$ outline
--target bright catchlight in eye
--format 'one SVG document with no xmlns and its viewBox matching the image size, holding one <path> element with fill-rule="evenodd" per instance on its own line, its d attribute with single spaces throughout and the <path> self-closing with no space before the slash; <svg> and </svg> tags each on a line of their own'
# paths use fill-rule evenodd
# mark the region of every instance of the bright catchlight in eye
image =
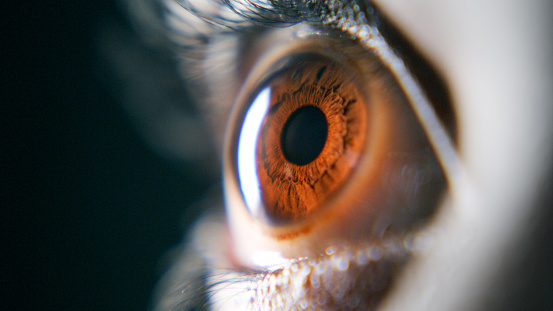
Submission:
<svg viewBox="0 0 553 311">
<path fill-rule="evenodd" d="M 259 220 L 276 224 L 288 224 L 308 217 L 323 207 L 330 196 L 345 183 L 355 166 L 364 146 L 367 122 L 365 103 L 354 82 L 355 74 L 327 59 L 313 55 L 297 57 L 290 65 L 267 82 L 268 86 L 258 93 L 246 113 L 238 141 L 238 177 L 247 208 L 253 216 Z"/>
<path fill-rule="evenodd" d="M 252 262 L 253 254 L 277 252 L 285 258 L 294 259 L 315 256 L 324 253 L 329 246 L 347 243 L 379 242 L 383 236 L 401 235 L 407 232 L 433 210 L 444 186 L 443 174 L 427 140 L 403 93 L 391 74 L 384 70 L 376 58 L 352 45 L 337 47 L 327 43 L 314 47 L 312 52 L 291 53 L 278 61 L 276 67 L 260 81 L 243 88 L 232 119 L 226 162 L 231 171 L 225 175 L 229 224 L 232 236 L 234 253 L 240 264 L 255 266 Z"/>
<path fill-rule="evenodd" d="M 326 38 L 311 41 L 278 56 L 261 57 L 251 70 L 238 96 L 230 120 L 225 153 L 225 196 L 230 237 L 229 257 L 235 266 L 251 271 L 264 271 L 282 282 L 300 282 L 271 292 L 271 295 L 288 295 L 299 285 L 308 300 L 323 296 L 332 297 L 334 307 L 325 302 L 321 306 L 332 309 L 343 303 L 341 293 L 320 285 L 326 282 L 347 292 L 359 292 L 348 296 L 362 299 L 355 303 L 360 307 L 373 305 L 390 285 L 392 276 L 403 264 L 408 256 L 417 232 L 433 213 L 445 189 L 445 178 L 426 136 L 401 87 L 375 56 L 354 44 Z M 258 296 L 270 300 L 269 292 Z"/>
<path fill-rule="evenodd" d="M 257 176 L 256 153 L 256 145 L 259 135 L 259 130 L 262 124 L 269 106 L 270 101 L 271 89 L 268 87 L 261 91 L 252 103 L 251 107 L 248 111 L 240 134 L 240 139 L 238 145 L 238 169 L 240 176 L 240 187 L 243 192 L 247 207 L 253 215 L 257 216 L 261 207 L 261 199 L 259 191 L 259 185 Z"/>
</svg>

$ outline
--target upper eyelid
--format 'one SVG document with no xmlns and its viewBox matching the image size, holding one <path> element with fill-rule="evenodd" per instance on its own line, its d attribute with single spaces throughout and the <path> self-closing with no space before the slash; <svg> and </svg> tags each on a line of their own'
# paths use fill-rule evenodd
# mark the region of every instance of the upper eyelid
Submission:
<svg viewBox="0 0 553 311">
<path fill-rule="evenodd" d="M 344 2 L 336 1 L 335 8 L 323 3 L 310 7 L 306 4 L 298 3 L 287 4 L 287 2 L 278 0 L 265 2 L 258 0 L 217 0 L 202 2 L 205 0 L 160 0 L 164 7 L 165 25 L 171 44 L 179 53 L 180 61 L 187 64 L 188 72 L 184 76 L 188 80 L 197 74 L 204 69 L 192 70 L 195 74 L 189 74 L 191 69 L 204 60 L 203 66 L 212 67 L 204 61 L 210 49 L 220 47 L 219 42 L 233 37 L 238 40 L 225 47 L 227 51 L 231 49 L 241 49 L 243 44 L 248 41 L 252 34 L 258 34 L 266 29 L 288 26 L 302 22 L 306 22 L 311 27 L 322 29 L 324 34 L 336 31 L 331 35 L 344 34 L 344 40 L 351 41 L 356 38 L 342 29 L 340 22 L 335 19 L 339 14 L 347 11 L 338 8 L 349 6 Z M 351 13 L 346 17 L 347 22 L 361 29 L 368 29 L 368 24 L 364 12 L 372 12 L 371 8 L 360 8 L 356 3 L 356 19 L 352 19 Z M 292 6 L 297 6 L 301 9 L 294 10 Z M 327 13 L 318 15 L 326 9 Z M 314 18 L 315 14 L 321 18 Z"/>
<path fill-rule="evenodd" d="M 297 10 L 291 10 L 277 15 L 267 4 L 257 0 L 217 0 L 203 3 L 214 4 L 213 8 L 221 8 L 226 6 L 231 16 L 238 17 L 249 22 L 249 27 L 254 26 L 256 21 L 272 20 L 276 22 L 292 21 L 302 16 L 308 18 L 307 23 L 313 26 L 321 26 L 339 31 L 359 40 L 360 45 L 374 52 L 401 83 L 414 111 L 422 123 L 434 149 L 446 169 L 446 174 L 451 182 L 458 185 L 457 189 L 465 189 L 460 192 L 471 192 L 464 170 L 460 164 L 453 139 L 449 134 L 419 84 L 399 56 L 389 45 L 380 33 L 377 26 L 378 22 L 375 12 L 369 3 L 355 1 L 351 3 L 343 1 L 307 3 L 300 2 L 291 4 L 290 9 L 294 5 L 298 6 Z M 220 12 L 213 11 L 211 15 L 202 13 L 200 6 L 192 6 L 193 2 L 184 2 L 187 0 L 164 0 L 168 10 L 170 5 L 174 10 L 181 9 L 180 14 L 188 14 L 188 18 L 196 17 L 197 21 L 203 21 L 206 33 L 196 33 L 211 38 L 219 34 L 229 33 L 228 30 L 224 31 L 225 27 L 232 29 L 236 33 L 240 33 L 232 25 L 241 25 L 236 20 L 224 17 Z M 274 1 L 269 3 L 276 9 L 287 9 L 283 2 Z M 259 13 L 251 9 L 256 3 L 261 5 Z M 239 11 L 238 3 L 247 9 Z M 182 57 L 186 62 L 187 54 L 183 52 Z M 206 40 L 207 45 L 212 43 Z"/>
<path fill-rule="evenodd" d="M 374 24 L 373 11 L 367 4 L 365 9 L 356 4 L 352 6 L 356 8 L 354 19 L 348 10 L 341 10 L 340 8 L 347 8 L 348 4 L 337 1 L 334 8 L 326 4 L 314 5 L 309 8 L 308 4 L 298 3 L 286 4 L 289 2 L 279 0 L 264 2 L 260 0 L 217 0 L 202 2 L 205 0 L 161 0 L 165 10 L 165 26 L 169 31 L 169 38 L 180 55 L 180 62 L 193 64 L 186 66 L 190 69 L 207 57 L 210 49 L 218 46 L 218 42 L 233 37 L 238 40 L 226 47 L 227 52 L 230 49 L 242 49 L 244 44 L 248 41 L 252 34 L 258 34 L 262 31 L 280 26 L 289 26 L 303 22 L 314 28 L 322 29 L 324 33 L 343 34 L 345 40 L 351 41 L 356 38 L 344 30 L 337 14 L 349 12 L 344 14 L 346 22 L 359 29 L 368 29 L 368 21 L 364 12 L 371 17 L 370 22 Z M 184 74 L 186 79 L 199 74 Z M 204 62 L 200 67 L 210 66 Z M 237 60 L 244 57 L 236 55 Z M 295 11 L 294 6 L 301 7 Z M 198 68 L 198 73 L 204 69 Z M 318 18 L 312 17 L 316 15 L 320 16 Z M 326 11 L 326 14 L 318 14 Z"/>
<path fill-rule="evenodd" d="M 205 32 L 199 31 L 194 34 L 188 33 L 181 39 L 185 41 L 191 37 L 195 39 L 205 36 L 207 45 L 211 43 L 209 39 L 221 34 L 238 33 L 259 23 L 270 21 L 277 23 L 297 22 L 301 16 L 310 19 L 304 21 L 313 26 L 319 26 L 337 30 L 359 40 L 360 44 L 370 50 L 376 51 L 378 56 L 400 81 L 404 80 L 403 87 L 412 104 L 412 107 L 425 126 L 427 133 L 439 156 L 446 166 L 449 177 L 465 175 L 459 164 L 459 160 L 456 153 L 455 145 L 420 86 L 406 67 L 400 56 L 395 53 L 380 33 L 378 29 L 378 18 L 370 4 L 363 1 L 345 2 L 347 1 L 319 2 L 314 3 L 292 2 L 288 8 L 284 2 L 272 1 L 273 11 L 267 2 L 263 3 L 259 0 L 217 0 L 202 3 L 213 4 L 212 8 L 227 6 L 229 15 L 239 18 L 236 20 L 227 18 L 219 12 L 208 12 L 186 0 L 163 0 L 168 10 L 172 9 L 174 15 L 178 16 L 177 11 L 180 7 L 181 21 L 187 21 L 181 17 L 187 14 L 189 19 L 195 16 L 196 22 L 203 22 Z M 467 188 L 466 177 L 461 177 L 456 183 L 463 186 L 459 188 Z M 246 21 L 246 28 L 238 29 L 232 27 Z M 285 10 L 291 8 L 291 10 L 277 14 L 278 9 Z M 182 57 L 186 61 L 187 53 L 182 53 Z M 197 0 L 196 5 L 202 2 Z M 242 9 L 237 5 L 242 4 Z"/>
<path fill-rule="evenodd" d="M 304 21 L 312 26 L 320 26 L 324 28 L 333 29 L 358 40 L 361 46 L 374 51 L 382 61 L 394 74 L 398 80 L 404 81 L 403 87 L 412 104 L 412 108 L 425 126 L 425 130 L 438 154 L 446 167 L 449 177 L 460 176 L 455 183 L 463 186 L 459 188 L 468 188 L 464 174 L 459 162 L 453 142 L 429 101 L 416 80 L 405 66 L 400 56 L 395 53 L 380 33 L 377 26 L 378 18 L 370 4 L 356 1 L 352 3 L 339 1 L 329 3 L 319 2 L 312 5 L 308 3 L 294 3 L 300 8 L 281 14 L 276 14 L 266 6 L 261 6 L 263 13 L 272 12 L 268 16 L 248 9 L 244 11 L 240 11 L 236 4 L 248 4 L 263 3 L 250 0 L 219 0 L 208 3 L 227 7 L 231 16 L 238 17 L 247 22 L 246 28 L 238 29 L 232 27 L 241 23 L 225 17 L 218 12 L 206 13 L 201 13 L 200 8 L 185 0 L 164 0 L 167 9 L 172 9 L 174 15 L 180 14 L 181 21 L 185 22 L 187 17 L 203 24 L 203 30 L 198 28 L 195 34 L 181 34 L 179 41 L 186 43 L 187 39 L 205 37 L 203 47 L 213 44 L 212 38 L 216 40 L 216 35 L 227 34 L 239 34 L 245 29 L 254 27 L 256 23 L 271 20 L 271 16 L 279 17 L 273 22 L 298 21 L 299 17 L 303 16 L 311 19 Z M 187 48 L 199 49 L 200 59 L 191 60 L 196 63 L 205 56 L 206 51 L 194 44 Z M 188 54 L 185 50 L 181 55 L 183 61 L 187 62 Z M 285 2 L 274 1 L 270 4 L 278 5 Z M 274 8 L 280 8 L 287 9 L 285 5 Z"/>
</svg>

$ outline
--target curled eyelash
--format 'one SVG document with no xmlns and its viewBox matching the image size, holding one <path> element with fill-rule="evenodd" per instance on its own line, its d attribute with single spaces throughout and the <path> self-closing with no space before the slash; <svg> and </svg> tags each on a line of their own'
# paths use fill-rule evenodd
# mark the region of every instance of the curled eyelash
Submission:
<svg viewBox="0 0 553 311">
<path fill-rule="evenodd" d="M 163 10 L 166 15 L 166 21 L 175 41 L 179 42 L 190 48 L 194 47 L 191 43 L 207 44 L 211 38 L 222 35 L 243 32 L 253 27 L 285 27 L 300 21 L 296 13 L 274 1 L 254 0 L 213 0 L 201 3 L 188 0 L 167 0 L 162 2 Z"/>
<path fill-rule="evenodd" d="M 216 274 L 207 274 L 207 270 L 199 276 L 192 276 L 184 277 L 181 284 L 174 285 L 174 291 L 164 293 L 164 298 L 156 305 L 156 310 L 208 310 L 213 303 L 214 297 L 221 289 L 228 289 L 234 285 L 254 282 L 258 277 L 258 273 L 245 273 L 235 276 L 236 272 L 223 272 Z M 234 296 L 243 294 L 243 292 L 239 292 L 232 295 L 228 299 L 234 298 Z"/>
<path fill-rule="evenodd" d="M 201 62 L 206 53 L 205 48 L 222 36 L 231 37 L 242 32 L 261 27 L 278 27 L 291 25 L 300 21 L 317 26 L 323 25 L 328 28 L 338 30 L 356 39 L 362 38 L 369 25 L 374 26 L 376 22 L 369 8 L 343 1 L 262 1 L 247 0 L 242 2 L 235 0 L 208 1 L 210 5 L 218 6 L 220 10 L 210 11 L 189 0 L 166 0 L 158 3 L 165 14 L 160 20 L 162 27 L 161 32 L 170 40 L 169 44 L 181 53 L 185 63 Z M 294 267 L 315 273 L 310 260 L 297 260 L 287 267 L 265 271 L 237 271 L 213 267 L 205 267 L 209 262 L 203 262 L 204 267 L 202 271 L 190 271 L 184 274 L 168 272 L 179 277 L 171 287 L 170 292 L 163 295 L 169 300 L 161 303 L 162 309 L 197 310 L 207 309 L 212 303 L 227 303 L 238 296 L 252 297 L 252 305 L 261 307 L 279 299 L 274 299 L 275 292 L 266 292 L 272 278 L 286 279 L 283 275 Z M 402 244 L 385 253 L 390 259 L 402 261 L 411 253 L 408 248 Z M 205 74 L 205 67 L 187 66 L 185 78 L 187 83 L 199 83 L 193 79 Z M 215 297 L 219 293 L 234 286 L 238 288 L 230 297 Z M 335 265 L 340 270 L 339 265 L 345 262 L 330 260 L 330 265 Z M 293 286 L 289 284 L 282 287 L 283 291 L 292 290 Z M 333 293 L 329 291 L 320 297 L 332 297 Z M 324 255 L 322 259 L 332 257 L 333 253 Z M 279 290 L 275 295 L 284 295 Z M 348 256 L 347 251 L 339 253 Z M 195 90 L 200 88 L 190 87 Z"/>
<path fill-rule="evenodd" d="M 372 307 L 376 300 L 366 300 L 368 294 L 376 296 L 389 287 L 389 266 L 400 267 L 409 257 L 426 251 L 431 243 L 426 233 L 420 232 L 401 237 L 389 237 L 376 244 L 368 244 L 360 246 L 344 245 L 337 247 L 330 246 L 320 256 L 293 260 L 281 265 L 259 270 L 228 268 L 221 268 L 202 255 L 203 269 L 186 269 L 177 271 L 188 264 L 190 252 L 183 256 L 169 275 L 177 275 L 164 293 L 164 298 L 157 307 L 161 310 L 201 310 L 224 307 L 232 304 L 231 308 L 247 306 L 247 310 L 287 310 L 301 305 L 307 308 L 328 309 L 344 306 L 354 309 L 364 309 Z M 292 300 L 282 299 L 293 296 Z M 244 305 L 235 303 L 240 300 Z M 320 300 L 326 296 L 329 300 Z M 291 301 L 297 304 L 291 306 Z M 216 252 L 221 250 L 210 250 Z"/>
<path fill-rule="evenodd" d="M 325 25 L 331 28 L 342 29 L 344 24 L 352 23 L 352 19 L 345 20 L 339 16 L 355 16 L 355 21 L 364 24 L 369 20 L 376 23 L 378 19 L 373 15 L 374 11 L 366 1 L 328 0 L 322 1 L 302 1 L 298 0 L 290 1 L 268 0 L 211 0 L 199 2 L 191 0 L 162 0 L 158 2 L 165 17 L 163 22 L 169 30 L 174 42 L 182 47 L 193 48 L 200 44 L 207 44 L 211 38 L 221 35 L 244 32 L 257 27 L 285 27 L 302 22 L 317 26 Z"/>
</svg>

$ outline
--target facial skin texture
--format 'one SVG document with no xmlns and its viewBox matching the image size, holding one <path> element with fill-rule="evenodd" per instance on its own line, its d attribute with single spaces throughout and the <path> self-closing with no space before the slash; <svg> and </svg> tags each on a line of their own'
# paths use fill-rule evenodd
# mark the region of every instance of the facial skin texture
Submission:
<svg viewBox="0 0 553 311">
<path fill-rule="evenodd" d="M 533 237 L 531 229 L 538 225 L 532 217 L 543 212 L 548 203 L 536 202 L 536 194 L 544 190 L 544 179 L 551 179 L 551 87 L 551 37 L 539 35 L 551 29 L 551 5 L 545 1 L 423 1 L 376 1 L 417 48 L 435 64 L 448 82 L 460 122 L 460 151 L 475 191 L 476 202 L 457 201 L 440 215 L 436 225 L 443 229 L 432 252 L 411 266 L 404 280 L 384 306 L 383 310 L 475 310 L 487 307 L 491 309 L 514 306 L 503 305 L 511 287 L 517 287 L 524 277 L 513 272 L 521 262 L 520 255 L 527 251 L 525 245 Z"/>
<path fill-rule="evenodd" d="M 438 71 L 447 83 L 458 119 L 459 136 L 458 149 L 470 186 L 447 199 L 427 229 L 432 232 L 433 243 L 429 251 L 410 260 L 408 266 L 397 278 L 378 310 L 504 310 L 524 305 L 525 295 L 533 290 L 520 291 L 520 287 L 532 287 L 532 278 L 525 273 L 525 267 L 539 247 L 533 243 L 537 231 L 545 225 L 543 215 L 547 215 L 546 182 L 552 178 L 551 163 L 553 122 L 552 65 L 552 44 L 550 35 L 552 8 L 548 1 L 502 1 L 376 0 L 375 4 L 409 41 Z M 196 229 L 188 248 L 201 252 L 220 247 L 226 242 L 216 239 L 227 234 L 225 230 L 209 222 L 205 222 Z M 202 264 L 197 256 L 187 253 L 165 278 L 165 283 L 188 284 L 182 278 L 190 277 L 189 271 Z M 207 105 L 201 109 L 214 130 L 216 145 L 222 145 L 221 124 L 229 112 Z M 205 70 L 206 80 L 215 85 L 226 78 Z M 217 58 L 233 58 L 232 53 L 218 53 Z M 542 309 L 537 301 L 532 301 L 530 308 Z M 200 66 L 189 66 L 185 70 L 202 70 Z M 168 304 L 161 303 L 160 308 L 177 303 L 171 300 Z M 222 50 L 225 43 L 210 48 Z M 215 94 L 213 101 L 224 100 Z M 214 257 L 228 255 L 222 251 Z M 230 90 L 240 88 L 227 84 Z M 232 309 L 231 305 L 220 304 Z"/>
</svg>

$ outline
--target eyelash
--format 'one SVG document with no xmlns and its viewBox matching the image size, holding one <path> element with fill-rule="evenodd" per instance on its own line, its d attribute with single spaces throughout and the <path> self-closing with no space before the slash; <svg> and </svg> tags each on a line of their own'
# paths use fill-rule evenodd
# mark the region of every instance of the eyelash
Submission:
<svg viewBox="0 0 553 311">
<path fill-rule="evenodd" d="M 180 40 L 172 36 L 172 41 L 179 41 L 175 48 L 184 55 L 184 61 L 194 61 L 194 57 L 202 58 L 206 52 L 203 48 L 211 43 L 211 37 L 222 41 L 236 37 L 236 34 L 258 31 L 263 28 L 272 27 L 288 26 L 299 21 L 300 15 L 298 10 L 292 10 L 288 7 L 284 7 L 285 11 L 277 18 L 273 15 L 256 15 L 249 11 L 240 10 L 229 0 L 220 0 L 220 4 L 228 5 L 238 15 L 245 18 L 247 22 L 236 22 L 216 15 L 203 13 L 193 10 L 188 7 L 188 11 L 199 17 L 201 21 L 205 22 L 210 32 L 184 33 L 183 29 L 170 28 L 170 32 Z M 170 272 L 180 278 L 181 285 L 175 293 L 179 297 L 175 303 L 181 306 L 186 305 L 186 308 L 204 308 L 209 298 L 218 286 L 225 284 L 240 284 L 245 282 L 251 284 L 268 277 L 274 272 L 266 271 L 249 271 L 238 272 L 234 271 L 223 272 L 219 275 L 206 275 L 202 273 L 194 275 Z M 361 28 L 356 20 L 340 21 L 333 20 L 331 14 L 321 14 L 319 19 L 311 18 L 310 22 L 321 27 L 338 29 L 350 39 L 361 33 L 366 28 Z M 187 77 L 185 83 L 192 84 L 197 83 L 193 75 Z M 174 18 L 182 19 L 177 11 L 169 11 Z M 186 10 L 184 1 L 177 1 L 181 8 Z M 253 5 L 255 1 L 247 1 Z M 187 280 L 185 284 L 181 284 L 183 280 Z M 214 67 L 219 64 L 209 64 Z M 224 281 L 215 281 L 220 278 Z M 187 297 L 184 301 L 181 297 Z M 203 43 L 198 46 L 198 42 Z M 310 16 L 302 16 L 308 18 Z M 454 159 L 451 163 L 455 163 Z"/>
<path fill-rule="evenodd" d="M 234 15 L 235 19 L 197 8 L 187 0 L 169 0 L 164 2 L 164 11 L 167 15 L 167 18 L 183 22 L 189 25 L 195 32 L 191 31 L 185 32 L 190 29 L 178 28 L 170 29 L 182 39 L 206 44 L 209 38 L 222 35 L 232 35 L 241 32 L 247 31 L 254 27 L 281 27 L 288 26 L 301 21 L 298 17 L 298 12 L 284 5 L 276 6 L 259 1 L 245 0 L 247 1 L 225 0 L 219 0 L 211 1 L 212 5 L 226 8 L 226 15 L 230 16 Z M 194 45 L 187 45 L 188 48 L 194 48 Z M 243 3 L 239 7 L 237 3 Z M 191 24 L 191 19 L 195 20 Z"/>
<path fill-rule="evenodd" d="M 241 33 L 252 31 L 258 31 L 263 28 L 271 27 L 286 26 L 305 20 L 313 26 L 339 30 L 343 34 L 348 36 L 374 52 L 396 77 L 403 88 L 423 126 L 453 188 L 463 192 L 471 191 L 464 169 L 460 165 L 455 146 L 447 127 L 440 119 L 421 87 L 403 61 L 392 49 L 384 39 L 378 29 L 382 24 L 376 11 L 370 6 L 362 8 L 363 3 L 346 4 L 339 1 L 331 1 L 314 5 L 301 2 L 288 5 L 283 2 L 270 1 L 270 4 L 259 1 L 248 0 L 242 3 L 244 7 L 240 7 L 234 4 L 241 1 L 226 0 L 214 1 L 215 5 L 226 6 L 231 13 L 243 20 L 233 20 L 220 15 L 201 11 L 184 0 L 167 0 L 165 8 L 169 16 L 186 23 L 185 12 L 197 18 L 196 23 L 205 23 L 192 28 L 200 29 L 204 26 L 209 32 L 183 33 L 183 27 L 178 29 L 172 28 L 172 33 L 177 35 L 184 60 L 205 56 L 206 51 L 201 47 L 210 43 L 212 38 L 222 41 L 226 38 L 231 38 Z M 187 77 L 187 83 L 194 84 L 194 74 Z M 178 12 L 176 4 L 183 11 Z M 190 50 L 200 50 L 199 54 Z M 368 12 L 369 16 L 365 16 L 364 12 Z M 211 64 L 213 68 L 219 64 Z M 204 45 L 197 44 L 202 41 Z"/>
</svg>

